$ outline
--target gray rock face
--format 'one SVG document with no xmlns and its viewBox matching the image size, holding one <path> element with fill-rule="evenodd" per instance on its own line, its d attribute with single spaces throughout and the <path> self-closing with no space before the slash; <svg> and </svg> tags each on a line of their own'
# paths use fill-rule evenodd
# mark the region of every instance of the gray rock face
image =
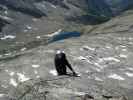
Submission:
<svg viewBox="0 0 133 100">
<path fill-rule="evenodd" d="M 133 96 L 133 85 L 132 87 L 133 82 L 132 77 L 133 79 L 133 61 L 132 63 L 133 55 L 133 45 L 132 22 L 132 18 L 133 14 L 132 10 L 127 12 L 122 15 L 115 18 L 109 22 L 100 25 L 90 27 L 86 26 L 86 30 L 90 28 L 90 30 L 80 37 L 61 41 L 52 43 L 48 45 L 44 45 L 28 50 L 26 48 L 22 48 L 20 52 L 11 52 L 0 56 L 0 99 L 5 100 L 49 100 L 132 100 Z M 80 77 L 62 76 L 56 76 L 56 73 L 53 61 L 56 50 L 60 48 L 64 50 L 68 59 L 77 73 L 79 73 Z M 69 74 L 70 73 L 68 69 Z"/>
</svg>

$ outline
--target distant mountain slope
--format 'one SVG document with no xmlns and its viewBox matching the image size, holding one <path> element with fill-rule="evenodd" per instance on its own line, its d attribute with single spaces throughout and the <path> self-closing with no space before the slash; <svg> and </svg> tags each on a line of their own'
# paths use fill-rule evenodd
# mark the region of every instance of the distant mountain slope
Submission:
<svg viewBox="0 0 133 100">
<path fill-rule="evenodd" d="M 32 19 L 34 17 L 39 19 L 39 18 L 43 17 L 47 17 L 43 20 L 48 20 L 47 18 L 51 17 L 51 16 L 53 17 L 55 21 L 60 21 L 56 19 L 59 17 L 65 18 L 66 15 L 66 17 L 73 16 L 77 16 L 73 14 L 77 14 L 82 15 L 81 12 L 83 9 L 87 8 L 85 1 L 86 0 L 82 0 L 82 2 L 79 0 L 72 2 L 74 1 L 68 0 L 69 1 L 63 0 L 0 0 L 0 6 L 1 10 L 0 11 L 0 15 L 7 16 L 15 20 L 12 22 L 11 23 L 11 28 L 15 23 L 20 26 L 21 26 L 19 30 L 19 32 L 21 32 L 20 30 L 23 29 L 22 25 L 28 21 L 29 24 L 32 20 L 29 19 Z M 4 33 L 16 32 L 15 30 L 9 29 L 9 32 L 7 31 L 3 31 Z M 7 30 L 7 28 L 5 29 Z M 82 5 L 79 5 L 80 4 Z"/>
<path fill-rule="evenodd" d="M 92 18 L 93 20 L 98 20 L 96 19 L 102 20 L 107 17 L 111 17 L 118 14 L 124 10 L 132 6 L 133 5 L 133 1 L 129 0 L 87 0 L 0 0 L 0 15 L 1 15 L 14 19 L 12 22 L 9 23 L 12 25 L 6 26 L 9 28 L 6 28 L 2 29 L 2 28 L 4 25 L 2 23 L 0 28 L 2 31 L 2 33 L 10 34 L 15 33 L 24 33 L 20 30 L 23 30 L 24 26 L 24 24 L 29 24 L 34 21 L 30 20 L 33 18 L 37 18 L 39 19 L 42 17 L 44 17 L 43 21 L 45 20 L 50 21 L 50 19 L 47 19 L 52 17 L 52 20 L 57 21 L 64 24 L 64 27 L 68 21 L 79 22 L 83 24 L 85 22 L 89 24 L 90 18 Z M 91 17 L 86 17 L 82 15 L 88 15 L 90 16 L 91 14 Z M 55 30 L 53 27 L 53 31 Z M 0 18 L 2 21 L 3 19 Z M 62 18 L 63 20 L 63 21 L 61 20 Z M 43 30 L 44 32 L 46 31 L 44 30 Z M 93 18 L 97 17 L 94 19 Z M 77 18 L 76 20 L 74 19 Z M 15 28 L 18 27 L 17 29 Z"/>
</svg>

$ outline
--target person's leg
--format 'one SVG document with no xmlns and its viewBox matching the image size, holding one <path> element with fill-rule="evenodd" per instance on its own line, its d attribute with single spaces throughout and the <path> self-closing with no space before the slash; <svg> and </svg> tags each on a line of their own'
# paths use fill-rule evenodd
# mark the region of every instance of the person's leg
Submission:
<svg viewBox="0 0 133 100">
<path fill-rule="evenodd" d="M 64 66 L 60 67 L 56 67 L 56 68 L 58 75 L 66 75 L 67 74 L 66 69 L 66 67 Z"/>
<path fill-rule="evenodd" d="M 56 70 L 58 75 L 60 75 L 62 72 L 59 66 L 55 66 Z"/>
<path fill-rule="evenodd" d="M 66 67 L 67 66 L 62 66 L 61 69 L 61 73 L 62 75 L 66 75 L 67 74 Z"/>
</svg>

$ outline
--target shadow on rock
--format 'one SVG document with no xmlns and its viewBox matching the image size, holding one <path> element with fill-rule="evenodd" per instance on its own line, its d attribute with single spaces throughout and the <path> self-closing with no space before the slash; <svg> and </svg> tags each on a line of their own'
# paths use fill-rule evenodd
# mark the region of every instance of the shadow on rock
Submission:
<svg viewBox="0 0 133 100">
<path fill-rule="evenodd" d="M 67 21 L 71 21 L 82 24 L 87 25 L 91 24 L 89 25 L 95 25 L 100 24 L 109 20 L 111 19 L 108 17 L 102 16 L 88 15 L 81 15 L 83 16 L 72 17 L 66 18 Z"/>
</svg>

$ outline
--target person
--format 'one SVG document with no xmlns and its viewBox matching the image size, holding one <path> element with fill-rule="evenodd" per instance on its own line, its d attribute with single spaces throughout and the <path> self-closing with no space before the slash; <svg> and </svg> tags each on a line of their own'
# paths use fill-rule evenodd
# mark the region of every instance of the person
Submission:
<svg viewBox="0 0 133 100">
<path fill-rule="evenodd" d="M 67 72 L 67 67 L 72 71 L 73 75 L 73 76 L 77 76 L 77 75 L 73 69 L 71 65 L 68 61 L 64 52 L 65 51 L 58 50 L 55 56 L 55 57 L 54 61 L 56 70 L 59 76 L 60 75 L 68 75 Z"/>
</svg>

